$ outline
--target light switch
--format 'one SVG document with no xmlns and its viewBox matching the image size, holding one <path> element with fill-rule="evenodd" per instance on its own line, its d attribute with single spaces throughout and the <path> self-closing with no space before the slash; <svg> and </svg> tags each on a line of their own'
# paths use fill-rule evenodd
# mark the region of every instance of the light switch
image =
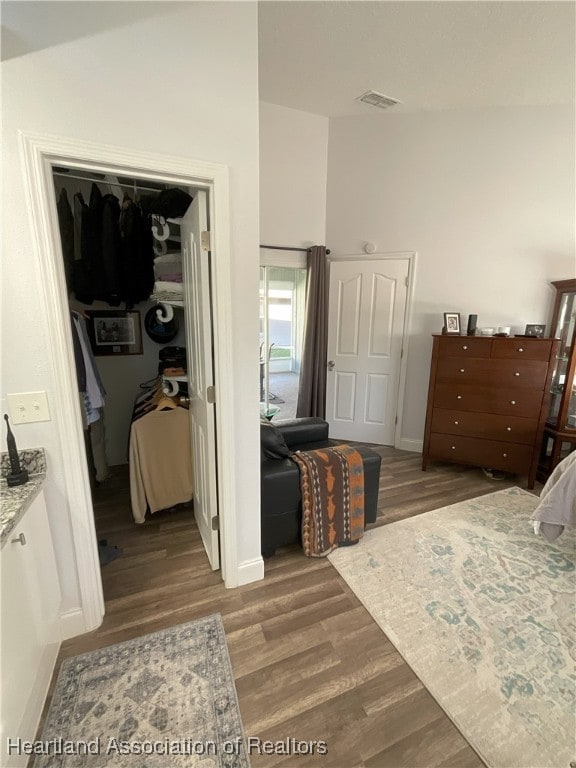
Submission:
<svg viewBox="0 0 576 768">
<path fill-rule="evenodd" d="M 50 420 L 50 415 L 46 391 L 27 393 L 9 394 L 7 396 L 12 424 L 17 424 L 37 422 Z"/>
</svg>

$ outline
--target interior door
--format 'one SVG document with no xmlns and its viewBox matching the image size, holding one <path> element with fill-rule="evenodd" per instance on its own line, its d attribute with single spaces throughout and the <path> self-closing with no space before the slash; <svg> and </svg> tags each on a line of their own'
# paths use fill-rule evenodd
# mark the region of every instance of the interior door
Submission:
<svg viewBox="0 0 576 768">
<path fill-rule="evenodd" d="M 216 467 L 215 411 L 214 401 L 213 346 L 210 285 L 210 255 L 206 235 L 203 241 L 202 233 L 208 233 L 206 192 L 201 190 L 195 193 L 193 201 L 181 221 L 181 235 L 183 266 L 185 326 L 186 330 L 194 488 L 194 514 L 212 569 L 219 568 L 219 541 L 217 521 L 218 513 Z"/>
<path fill-rule="evenodd" d="M 328 356 L 326 411 L 332 437 L 390 445 L 394 444 L 404 322 L 406 306 L 409 263 L 407 259 L 380 259 L 382 260 L 332 261 L 330 267 Z"/>
</svg>

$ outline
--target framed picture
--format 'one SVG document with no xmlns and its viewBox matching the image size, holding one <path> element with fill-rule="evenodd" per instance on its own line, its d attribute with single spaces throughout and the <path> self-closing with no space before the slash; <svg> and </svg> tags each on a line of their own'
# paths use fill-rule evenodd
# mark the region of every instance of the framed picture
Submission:
<svg viewBox="0 0 576 768">
<path fill-rule="evenodd" d="M 525 336 L 531 336 L 539 338 L 543 338 L 545 333 L 546 325 L 531 324 L 527 324 L 525 330 Z"/>
<path fill-rule="evenodd" d="M 142 337 L 140 321 L 140 313 L 136 311 L 108 310 L 86 310 L 88 317 L 87 328 L 94 356 L 133 355 L 142 355 Z"/>
<path fill-rule="evenodd" d="M 449 334 L 461 334 L 460 317 L 460 313 L 444 313 L 444 333 Z"/>
</svg>

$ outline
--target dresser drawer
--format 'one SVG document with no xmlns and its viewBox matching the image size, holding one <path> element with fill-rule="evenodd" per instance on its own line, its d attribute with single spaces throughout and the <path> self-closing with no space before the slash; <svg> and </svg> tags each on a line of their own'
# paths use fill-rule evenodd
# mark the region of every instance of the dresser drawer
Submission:
<svg viewBox="0 0 576 768">
<path fill-rule="evenodd" d="M 546 339 L 533 339 L 521 338 L 501 339 L 495 338 L 492 344 L 492 358 L 511 358 L 521 360 L 531 360 L 548 361 L 550 356 L 552 344 L 552 340 Z"/>
<path fill-rule="evenodd" d="M 474 386 L 467 384 L 458 385 L 446 382 L 438 382 L 435 387 L 434 400 L 435 407 L 451 410 L 473 411 L 485 413 L 512 415 L 533 418 L 539 415 L 542 400 L 544 392 L 526 388 L 520 389 Z"/>
<path fill-rule="evenodd" d="M 439 357 L 464 357 L 489 358 L 491 355 L 491 347 L 492 339 L 487 337 L 483 338 L 467 337 L 446 337 L 439 338 Z"/>
<path fill-rule="evenodd" d="M 502 359 L 480 358 L 446 357 L 438 360 L 437 381 L 457 383 L 458 382 L 478 385 L 511 388 L 530 388 L 543 390 L 547 376 L 548 368 L 547 362 L 527 359 Z"/>
<path fill-rule="evenodd" d="M 437 408 L 433 413 L 431 429 L 433 433 L 441 433 L 455 435 L 475 437 L 486 439 L 533 445 L 536 436 L 538 425 L 538 419 L 482 413 L 441 409 Z"/>
<path fill-rule="evenodd" d="M 497 441 L 432 433 L 430 445 L 430 455 L 439 459 L 444 459 L 458 463 L 470 464 L 517 473 L 528 472 L 532 460 L 533 450 L 529 445 L 513 444 Z"/>
</svg>

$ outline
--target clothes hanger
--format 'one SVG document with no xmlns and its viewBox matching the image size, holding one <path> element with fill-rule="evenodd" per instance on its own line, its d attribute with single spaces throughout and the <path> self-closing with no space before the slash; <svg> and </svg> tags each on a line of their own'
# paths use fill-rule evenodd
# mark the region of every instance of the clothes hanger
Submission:
<svg viewBox="0 0 576 768">
<path fill-rule="evenodd" d="M 160 378 L 152 399 L 153 407 L 154 410 L 174 409 L 178 407 L 178 403 L 171 397 L 164 393 L 162 379 Z"/>
<path fill-rule="evenodd" d="M 179 404 L 167 395 L 164 395 L 155 402 L 154 410 L 156 411 L 169 409 L 172 410 L 177 408 Z"/>
</svg>

